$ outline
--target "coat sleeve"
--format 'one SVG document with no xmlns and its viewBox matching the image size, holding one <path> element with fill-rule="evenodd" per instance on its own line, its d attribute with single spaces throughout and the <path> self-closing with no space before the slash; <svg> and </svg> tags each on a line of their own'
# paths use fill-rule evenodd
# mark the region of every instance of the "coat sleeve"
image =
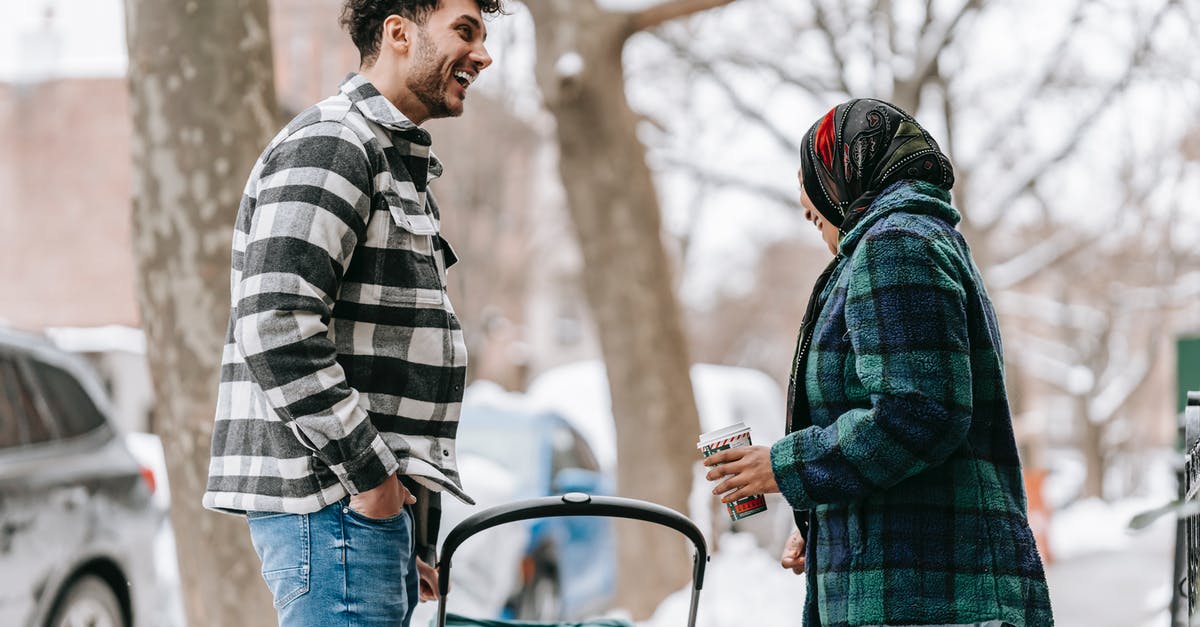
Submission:
<svg viewBox="0 0 1200 627">
<path fill-rule="evenodd" d="M 256 203 L 248 231 L 235 236 L 245 238 L 240 274 L 233 283 L 234 338 L 239 355 L 276 415 L 290 426 L 297 439 L 328 467 L 352 495 L 376 486 L 398 470 L 399 462 L 370 421 L 357 391 L 349 386 L 328 332 L 338 288 L 356 245 L 365 234 L 373 187 L 368 157 L 361 141 L 345 126 L 335 122 L 321 122 L 298 129 L 278 144 L 264 159 L 255 184 Z"/>
<path fill-rule="evenodd" d="M 783 438 L 772 447 L 772 465 L 780 490 L 795 509 L 808 509 L 817 504 L 846 503 L 861 500 L 942 462 L 964 441 L 971 422 L 972 384 L 964 289 L 953 251 L 948 244 L 904 229 L 884 229 L 866 236 L 851 259 L 845 318 L 857 376 L 870 398 L 870 407 L 853 409 L 841 415 L 829 427 L 810 427 Z"/>
</svg>

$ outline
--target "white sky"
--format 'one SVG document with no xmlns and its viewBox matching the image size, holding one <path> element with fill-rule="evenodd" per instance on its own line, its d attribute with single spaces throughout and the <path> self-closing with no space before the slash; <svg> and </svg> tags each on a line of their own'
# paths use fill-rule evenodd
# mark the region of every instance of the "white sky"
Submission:
<svg viewBox="0 0 1200 627">
<path fill-rule="evenodd" d="M 53 30 L 58 49 L 54 63 L 54 76 L 123 76 L 127 61 L 124 37 L 123 6 L 121 0 L 10 0 L 0 5 L 0 81 L 19 81 L 34 71 L 45 71 L 47 41 L 43 34 L 48 9 L 53 11 Z M 601 0 L 600 5 L 615 9 L 632 9 L 652 4 L 656 0 Z"/>
<path fill-rule="evenodd" d="M 750 281 L 754 269 L 753 262 L 764 243 L 795 232 L 808 233 L 794 213 L 738 189 L 709 189 L 698 199 L 694 179 L 669 174 L 658 179 L 665 225 L 676 234 L 698 219 L 684 281 L 684 297 L 694 304 L 702 303 L 719 290 Z M 8 0 L 0 3 L 0 81 L 19 81 L 34 76 L 122 76 L 126 67 L 122 0 Z M 704 126 L 666 137 L 645 136 L 654 166 L 659 155 L 677 156 L 789 192 L 795 190 L 795 159 L 754 127 L 730 129 L 727 100 L 719 93 L 704 93 L 701 116 Z M 1013 85 L 1014 96 L 1031 72 L 1028 59 L 1036 58 L 1063 27 L 1065 12 L 1061 5 L 1033 0 L 1013 0 L 1007 11 L 1034 17 L 1039 29 L 1013 29 L 1014 18 L 1003 10 L 989 11 L 989 20 L 972 30 L 973 43 L 963 62 L 988 71 L 974 71 L 981 95 L 997 79 Z M 490 48 L 498 63 L 484 75 L 480 88 L 502 94 L 516 110 L 539 118 L 533 63 L 532 24 L 527 12 L 517 3 L 511 16 L 493 22 Z M 655 42 L 645 36 L 631 41 L 626 55 L 631 105 L 651 116 L 670 117 L 691 93 L 686 82 L 694 78 L 677 71 L 654 75 L 663 54 Z M 1081 208 L 1086 221 L 1110 223 L 1113 192 L 1108 178 L 1094 176 L 1112 165 L 1095 170 L 1071 168 L 1055 178 L 1061 209 Z M 1087 71 L 1092 76 L 1114 74 L 1121 68 L 1132 24 L 1129 15 L 1116 15 L 1107 29 L 1102 15 L 1089 15 L 1080 45 L 1087 46 Z M 791 98 L 763 77 L 748 74 L 729 77 L 747 98 L 769 100 L 768 113 L 798 138 L 810 121 L 833 103 Z M 1137 136 L 1142 152 L 1162 142 L 1156 134 L 1171 135 L 1188 122 L 1187 108 L 1200 96 L 1200 85 L 1184 83 L 1177 92 L 1184 97 L 1165 100 L 1156 90 L 1145 91 L 1149 102 L 1118 108 L 1105 116 L 1110 122 L 1137 115 L 1136 110 L 1158 109 L 1156 132 Z M 728 33 L 754 31 L 757 12 L 714 12 L 710 25 L 695 28 L 695 36 L 712 36 L 713 50 L 736 49 L 747 44 Z M 1013 103 L 999 101 L 980 105 L 981 124 L 961 124 L 956 160 L 968 162 L 994 148 L 979 144 L 986 119 L 1001 116 Z M 1072 122 L 1073 102 L 1064 102 L 1035 116 L 1042 151 Z M 1098 134 L 1079 153 L 1099 165 L 1117 153 L 1105 147 L 1114 135 Z M 606 8 L 630 10 L 653 4 L 659 0 L 599 0 Z M 992 169 L 975 173 L 998 191 L 1012 174 Z M 44 36 L 47 10 L 53 10 L 53 36 Z M 767 33 L 749 46 L 771 45 L 777 38 Z M 1168 30 L 1159 36 L 1176 41 L 1188 34 Z M 1007 209 L 1009 218 L 1021 219 L 1020 203 Z M 795 41 L 781 55 L 806 48 Z"/>
<path fill-rule="evenodd" d="M 33 74 L 45 76 L 48 69 L 51 76 L 122 76 L 125 71 L 127 57 L 124 36 L 123 9 L 121 0 L 10 0 L 0 5 L 0 81 L 16 82 Z M 48 9 L 53 11 L 53 35 L 48 37 L 43 33 Z"/>
</svg>

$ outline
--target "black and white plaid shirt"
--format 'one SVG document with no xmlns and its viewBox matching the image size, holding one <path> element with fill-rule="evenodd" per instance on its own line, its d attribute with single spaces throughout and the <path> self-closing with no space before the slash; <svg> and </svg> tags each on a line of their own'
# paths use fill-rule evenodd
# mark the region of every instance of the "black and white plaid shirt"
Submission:
<svg viewBox="0 0 1200 627">
<path fill-rule="evenodd" d="M 311 513 L 346 496 L 374 487 L 396 471 L 435 491 L 447 490 L 467 502 L 455 465 L 455 441 L 467 361 L 463 335 L 445 290 L 445 271 L 456 259 L 439 233 L 439 212 L 427 184 L 441 174 L 441 166 L 430 151 L 430 135 L 413 124 L 366 79 L 351 74 L 336 94 L 300 114 L 272 140 L 253 168 L 242 198 L 234 232 L 231 284 L 233 306 L 223 357 L 205 507 L 232 512 L 259 511 Z"/>
</svg>

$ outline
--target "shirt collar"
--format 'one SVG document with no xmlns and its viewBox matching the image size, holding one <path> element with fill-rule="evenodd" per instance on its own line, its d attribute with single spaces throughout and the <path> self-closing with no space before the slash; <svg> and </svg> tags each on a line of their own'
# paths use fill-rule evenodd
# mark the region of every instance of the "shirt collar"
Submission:
<svg viewBox="0 0 1200 627">
<path fill-rule="evenodd" d="M 340 86 L 340 90 L 366 118 L 380 125 L 393 130 L 416 135 L 412 139 L 424 138 L 428 139 L 429 135 L 410 120 L 368 80 L 359 74 L 351 72 Z"/>
<path fill-rule="evenodd" d="M 412 122 L 367 79 L 357 73 L 349 73 L 339 89 L 367 119 L 391 130 L 398 132 L 404 140 L 426 147 L 431 146 L 432 139 L 429 133 Z M 429 155 L 428 176 L 430 182 L 443 174 L 443 166 L 439 159 L 430 150 Z"/>
</svg>

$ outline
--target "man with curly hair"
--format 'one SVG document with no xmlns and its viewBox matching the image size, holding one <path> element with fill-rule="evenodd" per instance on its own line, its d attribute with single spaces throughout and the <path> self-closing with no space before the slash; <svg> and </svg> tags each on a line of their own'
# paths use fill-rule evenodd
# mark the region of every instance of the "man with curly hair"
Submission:
<svg viewBox="0 0 1200 627">
<path fill-rule="evenodd" d="M 443 172 L 422 123 L 431 118 L 461 116 L 470 85 L 492 61 L 485 47 L 484 16 L 502 13 L 501 0 L 346 0 L 341 20 L 361 54 L 361 67 L 341 84 L 339 93 L 302 112 L 270 142 L 251 172 L 240 205 L 233 238 L 230 321 L 223 357 L 205 507 L 245 516 L 282 626 L 295 627 L 329 625 L 409 625 L 416 601 L 436 598 L 435 554 L 440 492 L 445 491 L 468 503 L 456 466 L 455 439 L 465 376 L 466 354 L 462 331 L 446 293 L 446 271 L 457 259 L 440 232 L 439 208 L 427 185 Z"/>
</svg>

